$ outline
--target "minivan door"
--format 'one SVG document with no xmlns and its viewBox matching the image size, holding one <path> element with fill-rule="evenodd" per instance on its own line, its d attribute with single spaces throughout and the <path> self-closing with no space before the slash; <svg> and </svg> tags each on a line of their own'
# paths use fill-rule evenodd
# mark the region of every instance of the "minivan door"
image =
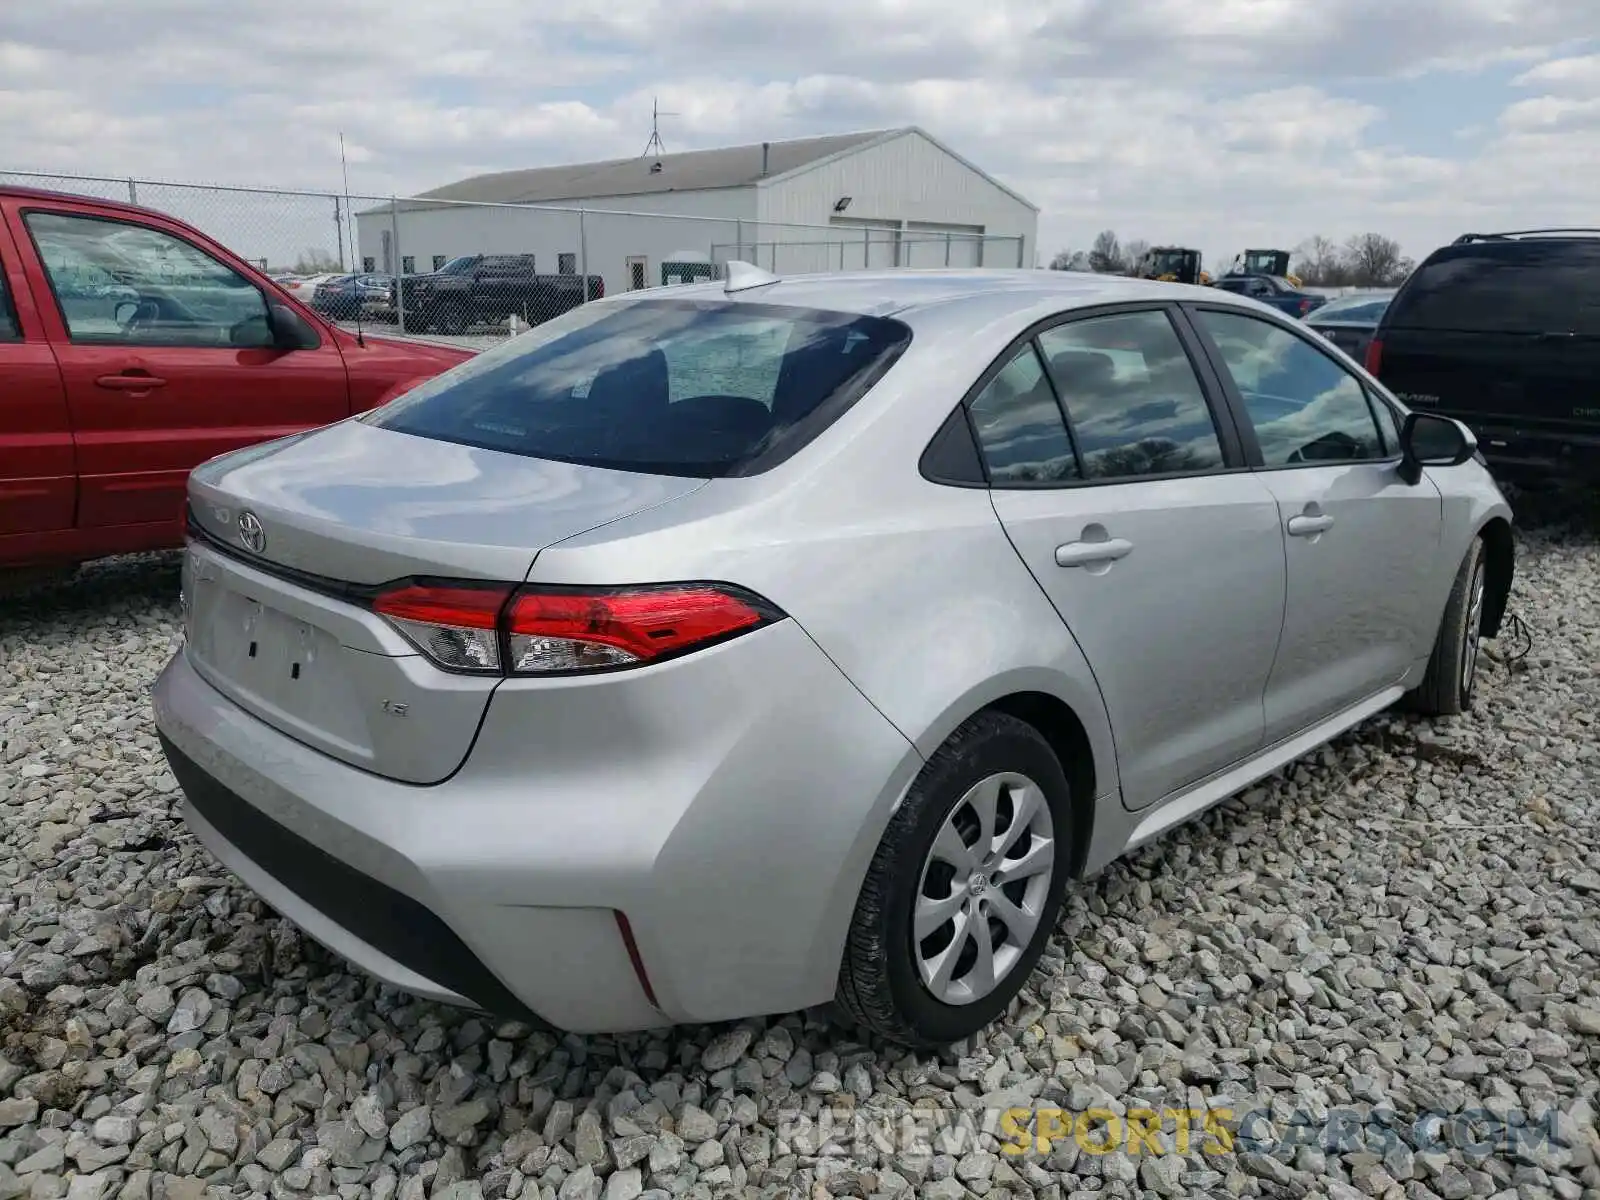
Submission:
<svg viewBox="0 0 1600 1200">
<path fill-rule="evenodd" d="M 211 457 L 247 445 L 336 421 L 349 415 L 348 385 L 341 351 L 325 333 L 317 348 L 288 350 L 277 347 L 268 323 L 268 295 L 256 283 L 156 217 L 135 220 L 120 210 L 97 212 L 86 204 L 31 201 L 19 206 L 18 238 L 29 240 L 55 299 L 41 310 L 55 346 L 73 422 L 80 486 L 77 525 L 85 528 L 182 521 L 189 470 Z"/>
</svg>

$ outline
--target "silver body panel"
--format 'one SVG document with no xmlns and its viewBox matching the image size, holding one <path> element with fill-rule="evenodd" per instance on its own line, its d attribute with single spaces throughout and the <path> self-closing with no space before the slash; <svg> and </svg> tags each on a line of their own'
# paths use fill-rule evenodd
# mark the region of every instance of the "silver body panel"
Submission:
<svg viewBox="0 0 1600 1200">
<path fill-rule="evenodd" d="M 1510 510 L 1476 462 L 1401 482 L 1396 463 L 1366 463 L 1030 490 L 943 486 L 922 477 L 917 458 L 965 392 L 1010 341 L 1055 314 L 1131 300 L 1265 307 L 1209 289 L 1049 272 L 898 272 L 789 280 L 749 290 L 751 301 L 898 315 L 915 337 L 884 379 L 793 457 L 756 476 L 706 481 L 597 470 L 427 440 L 351 422 L 218 460 L 196 472 L 190 494 L 205 533 L 236 546 L 238 513 L 255 512 L 267 538 L 260 560 L 196 543 L 188 561 L 191 637 L 155 687 L 161 733 L 244 803 L 437 913 L 532 1012 L 580 1033 L 785 1011 L 829 1000 L 861 880 L 890 815 L 926 759 L 971 715 L 1010 696 L 1043 695 L 1072 711 L 1088 749 L 1087 842 L 1077 848 L 1080 873 L 1091 872 L 1384 707 L 1421 679 L 1457 565 L 1477 532 Z M 678 660 L 615 674 L 541 679 L 449 676 L 362 606 L 282 577 L 282 567 L 368 586 L 410 575 L 590 586 L 721 579 L 774 602 L 788 619 Z M 287 891 L 191 807 L 193 826 L 223 861 L 318 938 L 397 987 L 459 1003 L 463 997 L 410 971 Z M 327 672 L 310 698 L 256 680 L 236 643 L 251 600 L 281 616 L 283 637 L 307 628 Z M 1102 571 L 1057 566 L 1056 549 L 1088 533 L 1128 540 L 1133 550 Z M 1288 535 L 1287 522 L 1315 504 L 1335 521 L 1316 539 Z M 611 913 L 625 912 L 656 1001 L 647 999 Z M 673 289 L 675 295 L 722 297 L 714 285 Z"/>
</svg>

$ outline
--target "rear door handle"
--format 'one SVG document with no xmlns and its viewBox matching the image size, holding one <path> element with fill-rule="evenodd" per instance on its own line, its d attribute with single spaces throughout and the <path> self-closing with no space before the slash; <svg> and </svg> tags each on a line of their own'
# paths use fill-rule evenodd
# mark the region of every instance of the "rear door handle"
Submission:
<svg viewBox="0 0 1600 1200">
<path fill-rule="evenodd" d="M 1061 545 L 1056 548 L 1055 557 L 1058 566 L 1068 568 L 1113 562 L 1127 556 L 1133 549 L 1133 544 L 1125 539 L 1112 539 L 1098 541 L 1079 541 Z"/>
<path fill-rule="evenodd" d="M 143 391 L 165 386 L 167 381 L 162 378 L 149 375 L 125 374 L 99 376 L 96 381 L 98 386 L 111 390 L 126 391 Z"/>
<path fill-rule="evenodd" d="M 1301 537 L 1311 537 L 1326 531 L 1334 524 L 1334 518 L 1330 515 L 1302 515 L 1291 516 L 1287 522 L 1287 531 L 1290 536 Z"/>
</svg>

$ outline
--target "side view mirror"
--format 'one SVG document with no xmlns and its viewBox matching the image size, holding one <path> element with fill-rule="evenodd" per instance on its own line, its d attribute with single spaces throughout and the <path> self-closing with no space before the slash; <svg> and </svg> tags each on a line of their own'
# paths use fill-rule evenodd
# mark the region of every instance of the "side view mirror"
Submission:
<svg viewBox="0 0 1600 1200">
<path fill-rule="evenodd" d="M 289 350 L 314 349 L 322 343 L 315 329 L 295 310 L 284 304 L 272 304 L 269 308 L 268 322 L 273 336 L 273 343 L 278 349 Z"/>
<path fill-rule="evenodd" d="M 1459 421 L 1436 414 L 1412 412 L 1406 418 L 1400 433 L 1402 454 L 1401 475 L 1406 482 L 1413 485 L 1420 481 L 1423 468 L 1429 466 L 1458 466 L 1470 461 L 1478 451 L 1477 439 L 1470 429 Z"/>
<path fill-rule="evenodd" d="M 126 327 L 132 322 L 139 311 L 139 302 L 132 300 L 124 300 L 116 304 L 114 311 L 114 319 L 119 326 Z"/>
</svg>

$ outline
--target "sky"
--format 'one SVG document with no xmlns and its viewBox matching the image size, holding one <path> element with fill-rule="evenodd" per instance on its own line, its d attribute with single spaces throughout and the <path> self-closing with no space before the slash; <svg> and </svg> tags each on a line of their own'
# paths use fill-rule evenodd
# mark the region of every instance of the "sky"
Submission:
<svg viewBox="0 0 1600 1200">
<path fill-rule="evenodd" d="M 1213 265 L 1250 246 L 1296 247 L 1310 237 L 1384 232 L 1416 258 L 1465 231 L 1600 223 L 1600 5 L 1588 0 L 638 0 L 228 0 L 57 0 L 0 5 L 0 169 L 340 191 L 339 133 L 344 135 L 353 192 L 406 195 L 480 172 L 642 154 L 658 96 L 667 151 L 917 123 L 1040 207 L 1040 253 L 1087 248 L 1097 231 L 1111 227 L 1124 239 L 1199 246 Z M 287 203 L 142 190 L 141 202 L 170 206 L 228 241 L 335 243 L 331 209 L 315 201 Z"/>
</svg>

